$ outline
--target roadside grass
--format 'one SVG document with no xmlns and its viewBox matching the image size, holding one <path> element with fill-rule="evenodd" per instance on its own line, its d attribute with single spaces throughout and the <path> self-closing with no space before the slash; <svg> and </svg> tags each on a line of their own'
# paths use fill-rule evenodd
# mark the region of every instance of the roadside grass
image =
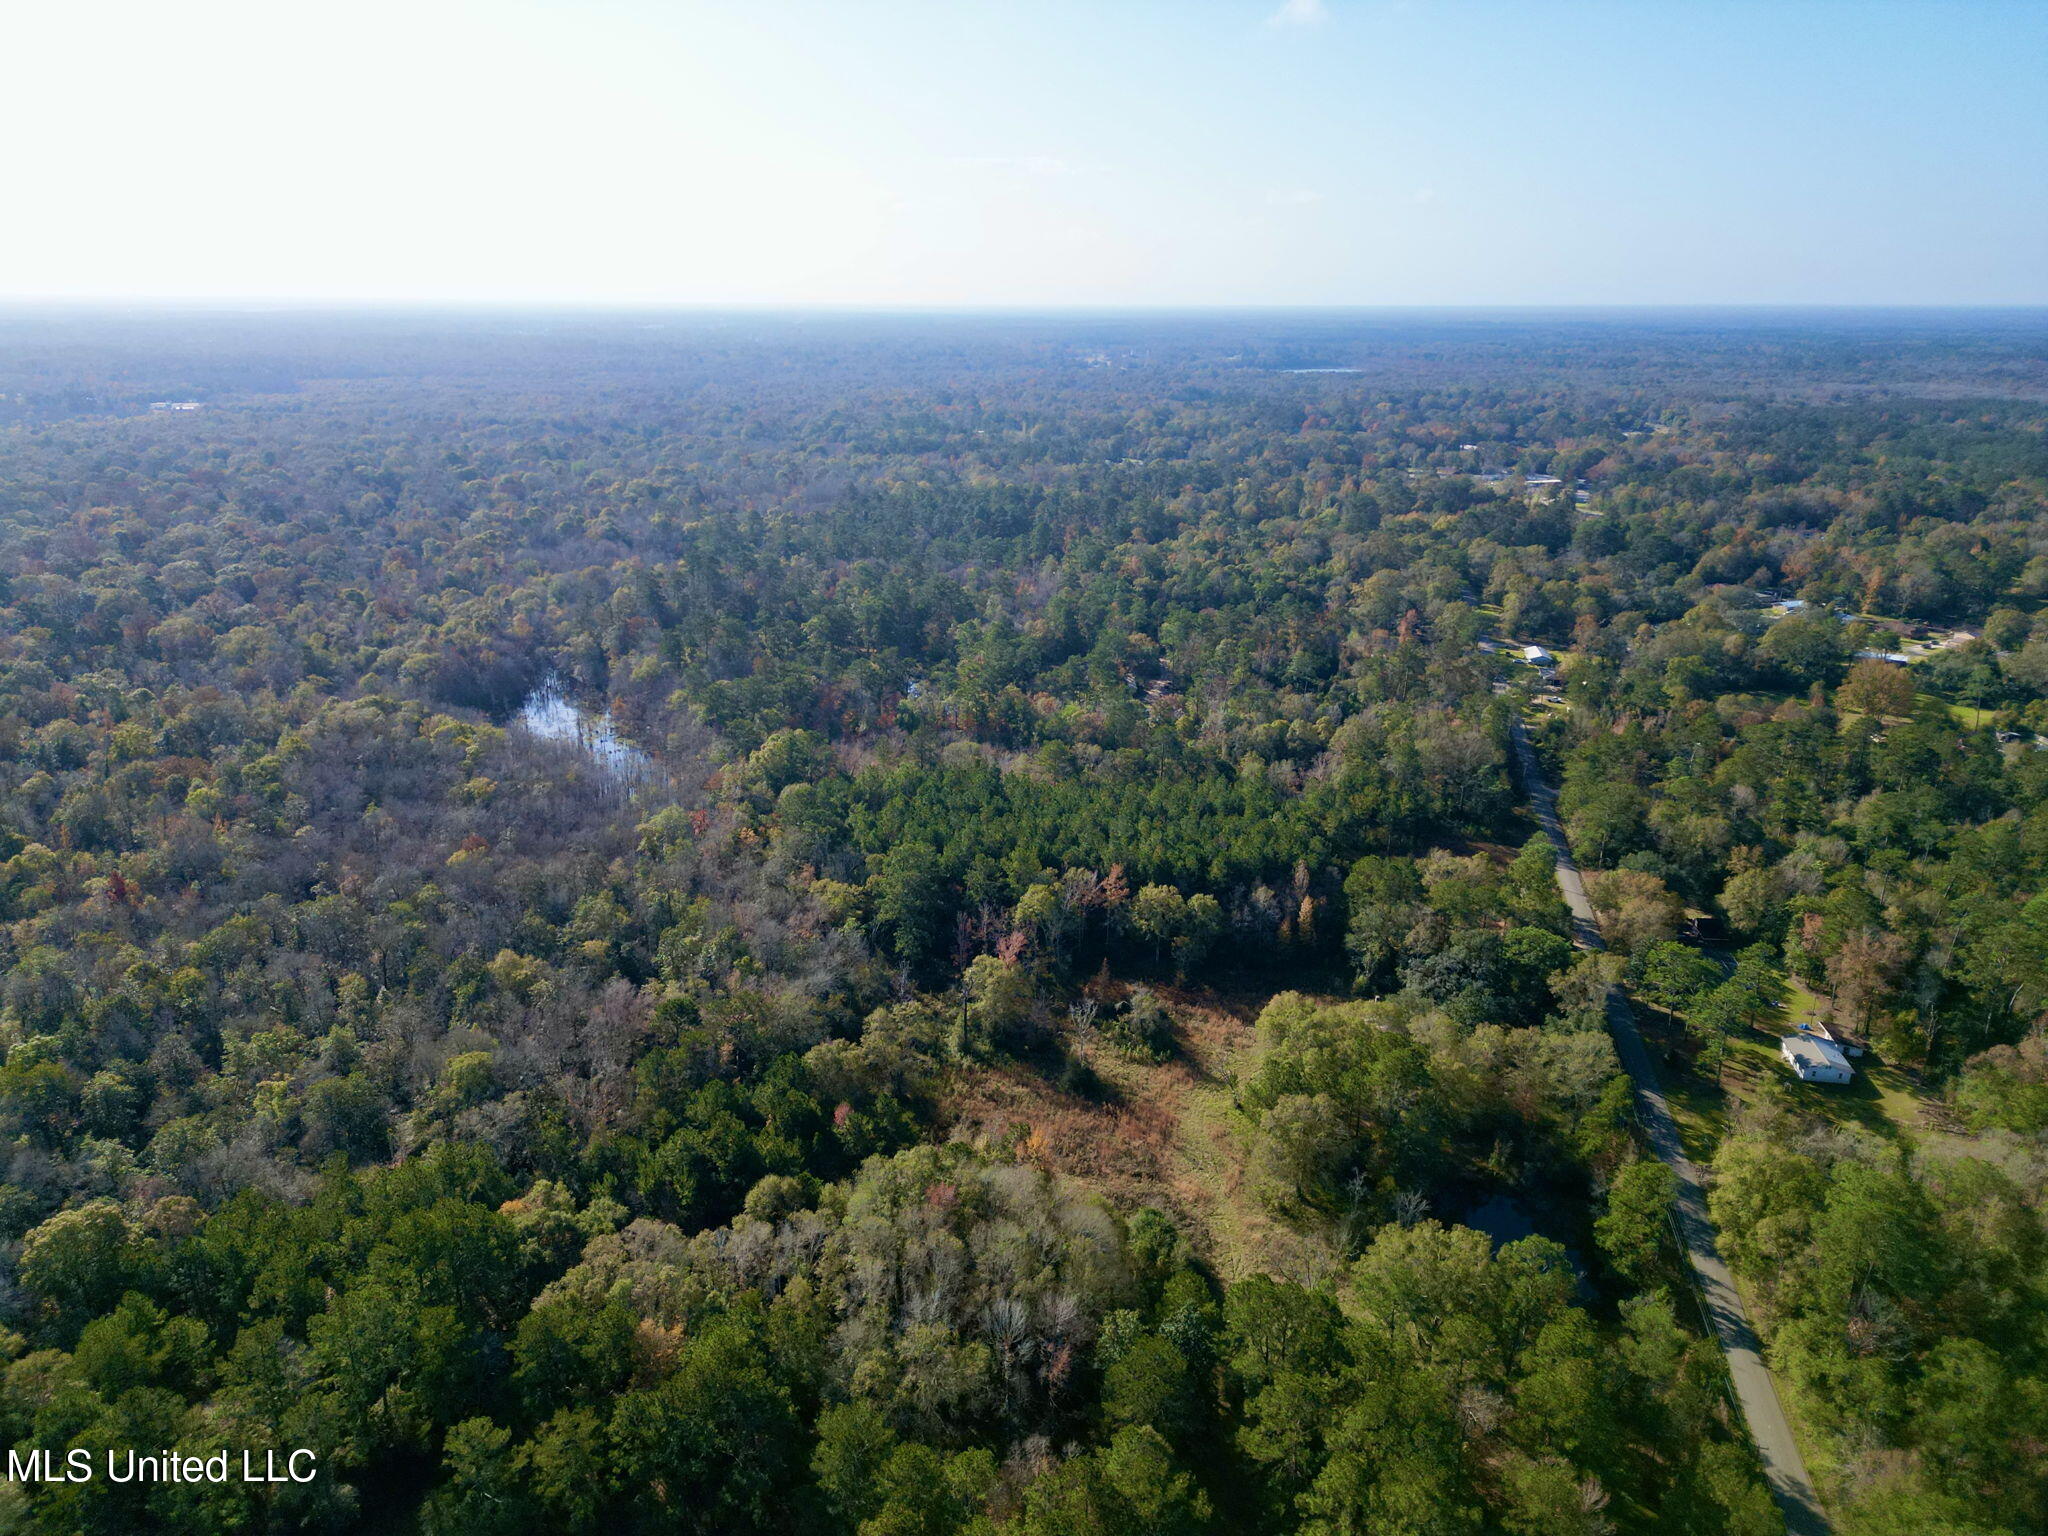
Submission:
<svg viewBox="0 0 2048 1536">
<path fill-rule="evenodd" d="M 1775 1041 L 1767 1043 L 1756 1030 L 1732 1039 L 1730 1056 L 1719 1081 L 1696 1070 L 1682 1053 L 1674 1049 L 1674 1021 L 1639 1003 L 1635 1004 L 1638 1025 L 1658 1058 L 1667 1100 L 1687 1156 L 1702 1166 L 1709 1161 L 1740 1103 L 1753 1098 L 1763 1074 L 1774 1069 Z"/>
<path fill-rule="evenodd" d="M 1800 1389 L 1773 1357 L 1768 1343 L 1765 1354 L 1770 1361 L 1779 1402 L 1823 1507 L 1839 1509 L 1846 1498 L 1845 1478 L 1855 1464 L 1854 1452 L 1848 1452 L 1836 1425 L 1810 1394 Z M 1754 1288 L 1731 1270 L 1731 1279 L 1753 1324 L 1767 1316 Z"/>
</svg>

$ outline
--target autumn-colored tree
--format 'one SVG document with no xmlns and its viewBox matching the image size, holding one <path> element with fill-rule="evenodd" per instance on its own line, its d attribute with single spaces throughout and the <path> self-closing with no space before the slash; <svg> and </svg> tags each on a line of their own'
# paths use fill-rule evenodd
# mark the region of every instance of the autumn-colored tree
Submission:
<svg viewBox="0 0 2048 1536">
<path fill-rule="evenodd" d="M 1874 659 L 1857 661 L 1850 669 L 1848 677 L 1836 690 L 1836 703 L 1843 709 L 1883 717 L 1904 717 L 1911 713 L 1916 692 L 1914 680 L 1906 667 Z"/>
</svg>

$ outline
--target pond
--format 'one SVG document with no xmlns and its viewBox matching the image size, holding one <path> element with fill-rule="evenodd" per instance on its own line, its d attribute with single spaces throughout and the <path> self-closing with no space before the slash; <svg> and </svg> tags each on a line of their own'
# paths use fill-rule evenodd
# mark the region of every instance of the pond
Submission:
<svg viewBox="0 0 2048 1536">
<path fill-rule="evenodd" d="M 617 733 L 611 713 L 584 710 L 569 698 L 558 677 L 551 675 L 522 702 L 513 724 L 538 739 L 572 744 L 580 748 L 610 779 L 620 784 L 636 785 L 657 777 L 656 764 L 646 752 Z"/>
<path fill-rule="evenodd" d="M 1511 1195 L 1496 1192 L 1484 1201 L 1468 1207 L 1453 1219 L 1456 1223 L 1482 1232 L 1491 1240 L 1496 1250 L 1510 1243 L 1529 1237 L 1550 1234 L 1542 1232 L 1529 1208 Z M 1576 1289 L 1582 1301 L 1592 1296 L 1583 1255 L 1567 1243 L 1564 1251 L 1576 1275 Z"/>
</svg>

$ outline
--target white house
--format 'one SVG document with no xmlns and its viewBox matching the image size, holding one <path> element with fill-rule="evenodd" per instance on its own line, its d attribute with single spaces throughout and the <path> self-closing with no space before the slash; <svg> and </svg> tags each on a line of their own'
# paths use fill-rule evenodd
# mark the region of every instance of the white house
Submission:
<svg viewBox="0 0 2048 1536">
<path fill-rule="evenodd" d="M 1801 1033 L 1836 1046 L 1844 1055 L 1852 1060 L 1865 1054 L 1864 1047 L 1838 1035 L 1821 1019 L 1817 1018 L 1800 1022 L 1797 1027 Z"/>
<path fill-rule="evenodd" d="M 1803 1082 L 1846 1083 L 1852 1080 L 1853 1070 L 1846 1056 L 1834 1042 L 1801 1035 L 1790 1035 L 1781 1040 L 1781 1057 Z"/>
<path fill-rule="evenodd" d="M 1525 646 L 1523 653 L 1523 659 L 1529 664 L 1536 666 L 1546 666 L 1552 664 L 1553 658 L 1542 646 L 1532 644 Z"/>
</svg>

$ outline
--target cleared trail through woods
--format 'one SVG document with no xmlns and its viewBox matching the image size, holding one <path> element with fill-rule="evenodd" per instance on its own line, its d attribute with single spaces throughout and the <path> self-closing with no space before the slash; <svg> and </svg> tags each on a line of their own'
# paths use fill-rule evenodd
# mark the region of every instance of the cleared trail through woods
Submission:
<svg viewBox="0 0 2048 1536">
<path fill-rule="evenodd" d="M 1705 1179 L 1699 1167 L 1687 1158 L 1653 1063 L 1626 999 L 1617 987 L 1607 997 L 1608 1022 L 1621 1062 L 1632 1079 L 1638 1117 L 1651 1148 L 1676 1174 L 1675 1227 L 1690 1264 L 1701 1301 L 1725 1355 L 1737 1402 L 1791 1536 L 1827 1536 L 1829 1528 L 1738 1291 L 1720 1254 L 1707 1209 Z M 1541 827 L 1557 849 L 1557 880 L 1572 917 L 1576 942 L 1587 949 L 1604 948 L 1584 885 L 1566 842 L 1556 810 L 1556 791 L 1545 779 L 1520 721 L 1514 722 L 1513 737 L 1527 793 Z"/>
</svg>

